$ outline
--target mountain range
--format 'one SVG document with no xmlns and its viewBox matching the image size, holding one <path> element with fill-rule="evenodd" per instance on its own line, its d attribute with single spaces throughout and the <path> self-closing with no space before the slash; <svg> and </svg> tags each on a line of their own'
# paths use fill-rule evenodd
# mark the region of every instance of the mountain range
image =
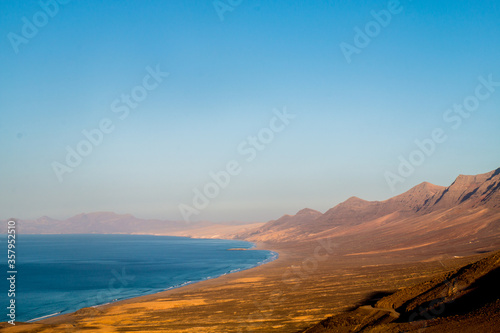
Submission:
<svg viewBox="0 0 500 333">
<path fill-rule="evenodd" d="M 46 216 L 33 220 L 18 220 L 17 227 L 18 233 L 23 234 L 142 234 L 184 236 L 203 238 L 215 238 L 237 230 L 245 230 L 250 227 L 260 226 L 264 223 L 252 223 L 232 222 L 227 224 L 204 221 L 187 223 L 182 221 L 177 221 L 153 219 L 146 219 L 138 218 L 130 214 L 119 214 L 112 212 L 94 212 L 90 213 L 82 213 L 66 219 L 60 220 Z M 7 223 L 2 223 L 0 227 L 0 233 L 6 233 Z"/>
<path fill-rule="evenodd" d="M 24 326 L 25 331 L 63 332 L 72 327 L 75 331 L 107 329 L 112 326 L 125 331 L 142 330 L 169 331 L 215 329 L 222 332 L 240 332 L 242 323 L 260 331 L 323 333 L 330 332 L 421 332 L 492 332 L 497 330 L 500 305 L 498 282 L 500 265 L 500 169 L 473 176 L 459 175 L 450 186 L 439 186 L 424 182 L 401 194 L 383 201 L 368 201 L 352 197 L 323 213 L 309 208 L 302 209 L 294 215 L 286 215 L 266 223 L 245 224 L 241 223 L 219 224 L 208 222 L 189 223 L 165 220 L 141 219 L 128 214 L 105 212 L 80 214 L 63 221 L 46 217 L 33 220 L 19 220 L 17 226 L 18 233 L 123 233 L 242 239 L 255 242 L 263 249 L 277 251 L 280 257 L 271 263 L 198 284 L 144 302 L 115 304 L 109 307 L 83 309 L 74 314 L 59 316 Z M 10 327 L 0 324 L 0 328 L 12 331 L 23 331 L 23 326 Z"/>
<path fill-rule="evenodd" d="M 303 209 L 295 215 L 285 215 L 278 219 L 267 223 L 257 228 L 233 235 L 233 237 L 256 242 L 301 242 L 327 238 L 334 239 L 351 252 L 367 250 L 374 251 L 398 251 L 410 248 L 426 247 L 430 245 L 435 247 L 445 241 L 450 245 L 454 242 L 463 246 L 469 243 L 471 247 L 479 245 L 487 247 L 494 244 L 499 244 L 500 234 L 500 168 L 487 173 L 471 176 L 461 175 L 448 187 L 434 185 L 426 182 L 420 184 L 404 193 L 384 201 L 366 201 L 356 197 L 352 197 L 323 213 L 310 209 Z"/>
<path fill-rule="evenodd" d="M 439 186 L 424 182 L 399 195 L 383 201 L 367 201 L 356 197 L 352 197 L 323 213 L 306 207 L 294 215 L 285 215 L 278 219 L 263 223 L 238 223 L 186 222 L 154 219 L 141 219 L 128 214 L 119 214 L 108 212 L 83 213 L 64 220 L 58 220 L 45 216 L 35 220 L 21 220 L 18 224 L 18 232 L 27 234 L 76 233 L 102 233 L 147 234 L 182 236 L 202 238 L 223 238 L 242 239 L 255 242 L 290 243 L 313 241 L 326 238 L 333 239 L 341 245 L 345 253 L 355 254 L 359 253 L 396 252 L 408 249 L 433 248 L 458 246 L 467 250 L 499 246 L 500 234 L 500 168 L 488 173 L 470 176 L 460 175 L 449 187 Z M 5 229 L 6 223 L 1 225 Z"/>
</svg>

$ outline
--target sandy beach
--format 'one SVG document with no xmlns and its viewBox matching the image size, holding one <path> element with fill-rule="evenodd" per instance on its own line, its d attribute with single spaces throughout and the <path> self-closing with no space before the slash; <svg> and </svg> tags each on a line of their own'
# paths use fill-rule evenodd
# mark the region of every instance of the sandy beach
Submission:
<svg viewBox="0 0 500 333">
<path fill-rule="evenodd" d="M 478 256 L 463 258 L 430 258 L 428 254 L 420 257 L 402 254 L 395 256 L 362 254 L 357 256 L 344 256 L 334 244 L 325 241 L 305 243 L 299 246 L 292 244 L 275 245 L 259 244 L 256 249 L 264 249 L 278 252 L 280 256 L 277 260 L 251 269 L 167 291 L 121 301 L 95 308 L 85 308 L 71 314 L 62 315 L 27 324 L 18 324 L 14 327 L 5 326 L 4 332 L 66 332 L 81 331 L 104 332 L 149 332 L 153 331 L 176 332 L 296 332 L 318 322 L 326 317 L 349 309 L 365 302 L 377 294 L 390 292 L 426 279 L 440 272 L 447 271 L 478 258 Z"/>
</svg>

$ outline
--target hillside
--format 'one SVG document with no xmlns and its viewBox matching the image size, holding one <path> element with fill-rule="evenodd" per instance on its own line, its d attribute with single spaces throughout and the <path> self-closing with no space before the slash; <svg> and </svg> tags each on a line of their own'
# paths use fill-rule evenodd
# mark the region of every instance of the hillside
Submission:
<svg viewBox="0 0 500 333">
<path fill-rule="evenodd" d="M 423 328 L 427 332 L 491 332 L 498 331 L 498 314 L 500 310 L 500 288 L 498 284 L 500 277 L 500 251 L 481 260 L 415 285 L 401 289 L 376 301 L 370 301 L 349 312 L 330 317 L 303 331 L 303 333 L 354 332 L 420 332 Z"/>
<path fill-rule="evenodd" d="M 500 168 L 488 173 L 472 176 L 459 175 L 449 187 L 439 186 L 424 182 L 404 193 L 384 201 L 366 201 L 354 196 L 323 213 L 307 208 L 294 215 L 285 215 L 278 219 L 265 223 L 213 223 L 204 221 L 188 223 L 177 221 L 138 218 L 129 214 L 119 214 L 108 212 L 83 213 L 64 220 L 60 220 L 45 216 L 34 220 L 18 220 L 18 231 L 27 234 L 110 233 L 135 234 L 150 234 L 208 238 L 234 238 L 257 242 L 283 242 L 308 241 L 325 238 L 353 236 L 349 239 L 339 239 L 339 242 L 352 243 L 351 252 L 364 250 L 356 243 L 365 242 L 371 251 L 384 248 L 390 250 L 399 247 L 418 247 L 424 245 L 423 241 L 433 244 L 443 239 L 453 241 L 453 235 L 463 237 L 472 236 L 461 241 L 475 243 L 486 238 L 490 240 L 500 235 L 499 227 L 500 215 Z M 6 232 L 6 223 L 1 223 L 0 232 Z"/>
<path fill-rule="evenodd" d="M 341 244 L 345 254 L 368 252 L 372 253 L 431 247 L 440 248 L 459 246 L 468 250 L 491 249 L 500 244 L 500 168 L 488 173 L 472 176 L 459 175 L 449 187 L 439 186 L 424 182 L 404 193 L 384 201 L 366 201 L 356 197 L 352 197 L 322 214 L 312 210 L 304 210 L 293 216 L 286 215 L 277 220 L 269 222 L 258 228 L 234 235 L 234 237 L 257 242 L 301 242 L 327 238 L 332 239 Z"/>
</svg>

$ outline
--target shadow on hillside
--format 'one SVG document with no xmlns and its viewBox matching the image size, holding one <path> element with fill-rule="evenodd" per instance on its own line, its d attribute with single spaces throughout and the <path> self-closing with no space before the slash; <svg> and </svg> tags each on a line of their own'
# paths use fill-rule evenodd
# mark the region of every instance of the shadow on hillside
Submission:
<svg viewBox="0 0 500 333">
<path fill-rule="evenodd" d="M 421 319 L 442 318 L 459 315 L 464 315 L 481 308 L 488 304 L 500 299 L 500 270 L 500 266 L 471 283 L 464 289 L 465 293 L 452 301 L 442 302 L 445 299 L 437 299 L 419 304 L 417 308 L 422 310 L 416 318 L 414 312 L 401 313 L 402 306 L 396 310 L 402 314 L 397 322 L 408 322 L 411 316 L 417 320 Z"/>
<path fill-rule="evenodd" d="M 374 291 L 376 292 L 372 292 L 365 297 L 364 299 L 359 302 L 354 306 L 348 309 L 347 311 L 353 311 L 359 307 L 368 305 L 373 306 L 381 299 L 394 293 L 394 291 Z"/>
<path fill-rule="evenodd" d="M 470 292 L 450 303 L 445 303 L 445 309 L 443 313 L 440 317 L 446 317 L 456 315 L 462 315 L 471 312 L 484 306 L 489 303 L 493 302 L 500 298 L 500 287 L 499 283 L 500 279 L 500 267 L 479 278 L 466 289 L 472 290 Z"/>
</svg>

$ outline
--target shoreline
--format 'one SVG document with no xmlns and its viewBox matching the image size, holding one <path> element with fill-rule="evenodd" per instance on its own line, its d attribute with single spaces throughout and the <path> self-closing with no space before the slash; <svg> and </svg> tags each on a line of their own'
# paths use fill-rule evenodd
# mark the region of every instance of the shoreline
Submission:
<svg viewBox="0 0 500 333">
<path fill-rule="evenodd" d="M 98 310 L 105 309 L 116 305 L 133 303 L 137 301 L 152 299 L 161 294 L 173 292 L 193 286 L 193 287 L 204 282 L 213 281 L 225 277 L 243 272 L 249 271 L 266 265 L 279 260 L 281 256 L 279 252 L 265 248 L 261 244 L 253 242 L 237 239 L 211 238 L 201 238 L 180 236 L 162 235 L 155 234 L 150 236 L 156 236 L 161 237 L 166 236 L 170 237 L 185 238 L 205 240 L 243 241 L 252 245 L 248 248 L 229 248 L 225 251 L 248 251 L 257 250 L 268 251 L 271 255 L 266 259 L 252 267 L 239 269 L 211 277 L 210 276 L 196 281 L 190 281 L 158 291 L 151 293 L 144 294 L 122 299 L 119 299 L 102 304 L 85 307 L 66 313 L 59 312 L 23 321 L 16 322 L 16 324 L 26 323 L 30 324 L 35 323 L 48 323 L 59 322 L 64 316 L 71 316 L 85 309 L 94 309 Z"/>
<path fill-rule="evenodd" d="M 323 251 L 318 252 L 323 261 L 313 266 L 311 260 L 317 254 L 318 242 L 281 244 L 257 243 L 255 249 L 277 252 L 280 256 L 275 260 L 266 264 L 173 289 L 118 301 L 94 308 L 84 308 L 75 312 L 60 315 L 12 328 L 1 326 L 7 332 L 68 332 L 91 331 L 99 332 L 132 331 L 138 332 L 165 331 L 174 333 L 263 332 L 285 333 L 298 332 L 332 315 L 344 312 L 361 303 L 375 291 L 394 290 L 425 281 L 439 273 L 445 272 L 476 260 L 485 255 L 469 253 L 463 258 L 435 258 L 432 254 L 411 255 L 411 250 L 389 258 L 375 255 L 347 256 L 341 252 L 342 248 L 336 248 L 328 255 Z"/>
</svg>

